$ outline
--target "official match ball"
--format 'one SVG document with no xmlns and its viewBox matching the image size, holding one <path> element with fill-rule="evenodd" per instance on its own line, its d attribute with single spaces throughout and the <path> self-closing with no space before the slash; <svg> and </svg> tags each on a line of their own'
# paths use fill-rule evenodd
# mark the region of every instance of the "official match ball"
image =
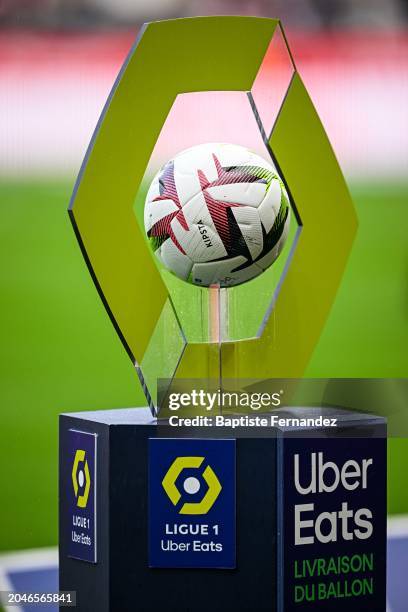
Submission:
<svg viewBox="0 0 408 612">
<path fill-rule="evenodd" d="M 283 183 L 275 167 L 268 161 L 244 147 L 231 144 L 212 143 L 199 145 L 183 151 L 166 163 L 153 179 L 146 198 L 144 216 L 145 229 L 153 251 L 163 265 L 180 278 L 200 286 L 218 285 L 224 287 L 241 284 L 259 275 L 275 261 L 281 252 L 288 234 L 290 215 L 289 199 Z"/>
</svg>

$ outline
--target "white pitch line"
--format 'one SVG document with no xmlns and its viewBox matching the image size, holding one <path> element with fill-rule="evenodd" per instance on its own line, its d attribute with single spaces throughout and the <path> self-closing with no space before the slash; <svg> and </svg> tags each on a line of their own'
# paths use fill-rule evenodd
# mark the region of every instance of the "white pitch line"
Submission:
<svg viewBox="0 0 408 612">
<path fill-rule="evenodd" d="M 0 554 L 0 591 L 15 591 L 9 579 L 8 573 L 13 571 L 45 568 L 54 567 L 58 567 L 58 548 L 46 548 L 32 549 Z M 18 605 L 7 605 L 7 602 L 1 601 L 6 612 L 23 612 L 23 608 Z"/>
<path fill-rule="evenodd" d="M 54 567 L 58 565 L 58 548 L 40 548 L 20 551 L 2 554 L 0 554 L 0 590 L 5 591 L 13 590 L 12 586 L 6 573 L 14 570 L 36 568 Z M 408 515 L 396 515 L 388 518 L 387 525 L 388 538 L 393 538 L 408 537 Z M 3 604 L 6 612 L 22 612 L 21 606 L 7 606 L 5 602 Z M 386 612 L 392 612 L 390 605 L 387 603 Z"/>
<path fill-rule="evenodd" d="M 403 537 L 408 537 L 408 515 L 396 515 L 394 516 L 390 516 L 387 521 L 387 539 L 395 539 Z M 390 605 L 387 601 L 387 607 L 386 612 L 393 612 Z"/>
<path fill-rule="evenodd" d="M 396 515 L 388 518 L 387 525 L 387 534 L 388 538 L 395 538 L 408 537 L 408 515 Z"/>
</svg>

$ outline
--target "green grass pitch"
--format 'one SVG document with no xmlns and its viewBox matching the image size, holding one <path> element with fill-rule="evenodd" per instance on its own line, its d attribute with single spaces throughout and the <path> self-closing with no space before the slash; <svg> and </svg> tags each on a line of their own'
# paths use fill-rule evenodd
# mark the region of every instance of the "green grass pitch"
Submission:
<svg viewBox="0 0 408 612">
<path fill-rule="evenodd" d="M 0 186 L 0 249 L 1 253 L 0 306 L 1 337 L 0 360 L 1 443 L 0 450 L 2 503 L 0 510 L 1 533 L 0 549 L 4 550 L 51 545 L 57 542 L 57 433 L 59 412 L 144 405 L 144 398 L 134 370 L 102 306 L 79 249 L 66 211 L 72 187 L 69 183 L 17 183 L 3 182 Z M 359 231 L 338 296 L 307 372 L 310 377 L 402 377 L 407 376 L 406 351 L 408 344 L 407 306 L 408 295 L 407 284 L 408 246 L 406 241 L 408 185 L 353 185 L 352 190 L 360 223 Z M 408 467 L 408 441 L 401 439 L 390 442 L 389 506 L 390 512 L 408 512 L 408 491 L 400 487 L 398 473 L 403 461 Z"/>
</svg>

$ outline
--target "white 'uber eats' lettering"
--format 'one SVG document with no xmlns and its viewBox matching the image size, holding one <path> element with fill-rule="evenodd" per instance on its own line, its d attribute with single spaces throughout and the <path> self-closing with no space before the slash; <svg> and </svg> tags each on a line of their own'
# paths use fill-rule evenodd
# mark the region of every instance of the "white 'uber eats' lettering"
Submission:
<svg viewBox="0 0 408 612">
<path fill-rule="evenodd" d="M 342 501 L 340 511 L 323 512 L 316 517 L 314 512 L 315 508 L 315 503 L 297 504 L 294 509 L 295 531 L 295 545 L 304 545 L 313 544 L 316 538 L 321 543 L 337 542 L 339 538 L 346 540 L 358 539 L 365 540 L 371 537 L 373 530 L 371 509 L 361 508 L 356 511 L 349 508 L 347 501 Z M 298 454 L 294 454 L 294 481 L 297 492 L 304 496 L 335 492 L 340 486 L 346 491 L 352 492 L 359 488 L 368 489 L 368 472 L 373 463 L 372 459 L 364 459 L 359 463 L 351 458 L 340 467 L 332 461 L 324 461 L 323 452 L 310 454 L 310 480 L 308 476 L 307 482 L 301 482 L 300 471 L 300 458 Z"/>
</svg>

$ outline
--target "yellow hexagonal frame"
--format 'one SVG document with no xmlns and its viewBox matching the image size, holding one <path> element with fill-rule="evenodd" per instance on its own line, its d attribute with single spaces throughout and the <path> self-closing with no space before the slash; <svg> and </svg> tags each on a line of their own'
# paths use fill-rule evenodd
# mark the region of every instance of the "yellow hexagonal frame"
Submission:
<svg viewBox="0 0 408 612">
<path fill-rule="evenodd" d="M 102 114 L 79 175 L 70 206 L 70 215 L 85 258 L 105 306 L 128 353 L 136 366 L 141 364 L 164 307 L 172 303 L 133 213 L 133 204 L 155 143 L 176 96 L 180 93 L 195 91 L 246 91 L 250 92 L 275 31 L 281 26 L 277 20 L 242 17 L 209 17 L 157 22 L 145 26 L 123 67 Z M 270 136 L 265 135 L 268 147 L 279 168 L 300 214 L 304 226 L 273 311 L 260 338 L 222 344 L 185 344 L 176 373 L 177 377 L 187 378 L 238 377 L 301 377 L 317 342 L 331 307 L 346 264 L 357 226 L 353 205 L 342 174 L 319 119 L 296 69 Z M 251 99 L 256 114 L 256 100 Z"/>
</svg>

